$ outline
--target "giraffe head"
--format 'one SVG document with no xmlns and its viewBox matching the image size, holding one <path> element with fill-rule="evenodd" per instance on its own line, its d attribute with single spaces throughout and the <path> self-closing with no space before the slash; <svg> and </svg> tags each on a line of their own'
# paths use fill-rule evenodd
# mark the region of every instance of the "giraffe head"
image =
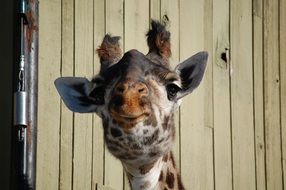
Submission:
<svg viewBox="0 0 286 190">
<path fill-rule="evenodd" d="M 149 48 L 149 53 L 145 55 L 136 50 L 131 50 L 127 52 L 122 56 L 119 44 L 119 37 L 113 37 L 106 35 L 101 45 L 97 50 L 101 63 L 101 68 L 99 73 L 90 80 L 85 78 L 73 77 L 66 77 L 58 78 L 55 82 L 56 87 L 64 102 L 71 111 L 83 113 L 95 112 L 102 119 L 106 144 L 112 154 L 123 162 L 132 163 L 150 163 L 170 151 L 173 143 L 175 134 L 174 119 L 174 111 L 179 105 L 182 98 L 190 93 L 198 86 L 202 79 L 205 69 L 208 56 L 206 52 L 200 52 L 179 64 L 172 70 L 169 66 L 168 60 L 171 54 L 170 47 L 170 34 L 161 23 L 153 21 L 151 30 L 147 33 L 147 41 Z"/>
</svg>

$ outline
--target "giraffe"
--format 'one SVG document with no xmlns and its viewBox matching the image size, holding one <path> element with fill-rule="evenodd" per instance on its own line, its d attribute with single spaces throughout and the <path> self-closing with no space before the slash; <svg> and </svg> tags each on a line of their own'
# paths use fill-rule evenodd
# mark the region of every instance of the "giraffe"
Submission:
<svg viewBox="0 0 286 190">
<path fill-rule="evenodd" d="M 79 77 L 63 77 L 59 78 L 55 81 L 55 85 L 61 97 L 68 108 L 73 112 L 86 113 L 96 113 L 102 120 L 104 137 L 107 147 L 111 154 L 121 161 L 124 170 L 127 174 L 130 186 L 132 190 L 184 190 L 180 175 L 175 163 L 172 151 L 175 135 L 174 112 L 180 104 L 183 97 L 191 93 L 200 83 L 203 77 L 205 70 L 208 56 L 208 52 L 199 52 L 176 66 L 174 70 L 170 69 L 169 60 L 171 55 L 170 32 L 166 30 L 165 24 L 152 20 L 151 24 L 151 28 L 146 35 L 149 51 L 146 55 L 134 49 L 127 52 L 122 56 L 122 51 L 119 44 L 120 37 L 107 34 L 104 38 L 102 43 L 97 50 L 101 65 L 100 72 L 90 80 Z"/>
</svg>

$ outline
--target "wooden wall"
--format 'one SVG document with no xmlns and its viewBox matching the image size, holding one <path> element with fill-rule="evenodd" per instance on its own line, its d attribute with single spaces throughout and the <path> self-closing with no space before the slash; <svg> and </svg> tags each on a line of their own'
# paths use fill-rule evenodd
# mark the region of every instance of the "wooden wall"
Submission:
<svg viewBox="0 0 286 190">
<path fill-rule="evenodd" d="M 119 162 L 109 154 L 104 144 L 100 120 L 97 116 L 90 114 L 83 115 L 71 113 L 60 100 L 53 83 L 56 78 L 62 76 L 84 76 L 89 78 L 98 72 L 99 61 L 95 52 L 105 33 L 109 33 L 122 36 L 122 47 L 125 51 L 135 48 L 147 54 L 147 48 L 145 35 L 149 27 L 150 19 L 170 20 L 169 29 L 172 34 L 172 66 L 199 51 L 206 50 L 210 53 L 206 75 L 202 84 L 193 94 L 184 99 L 182 106 L 176 115 L 177 136 L 175 150 L 176 159 L 186 188 L 192 190 L 286 190 L 286 16 L 286 0 L 83 0 L 41 0 L 40 5 L 39 106 L 38 144 L 37 161 L 37 188 L 43 190 L 47 189 L 78 190 L 112 188 L 116 190 L 125 190 L 129 189 L 127 180 Z"/>
</svg>

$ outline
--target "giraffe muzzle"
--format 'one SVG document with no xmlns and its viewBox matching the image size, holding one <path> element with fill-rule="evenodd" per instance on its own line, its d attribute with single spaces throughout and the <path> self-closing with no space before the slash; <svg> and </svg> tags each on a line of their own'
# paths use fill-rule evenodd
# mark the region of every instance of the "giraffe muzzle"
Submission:
<svg viewBox="0 0 286 190">
<path fill-rule="evenodd" d="M 147 119 L 150 114 L 150 103 L 149 98 L 149 90 L 145 84 L 141 82 L 125 81 L 127 82 L 121 82 L 118 84 L 116 86 L 113 93 L 109 108 L 112 117 L 118 122 L 128 123 L 133 125 L 138 123 Z"/>
</svg>

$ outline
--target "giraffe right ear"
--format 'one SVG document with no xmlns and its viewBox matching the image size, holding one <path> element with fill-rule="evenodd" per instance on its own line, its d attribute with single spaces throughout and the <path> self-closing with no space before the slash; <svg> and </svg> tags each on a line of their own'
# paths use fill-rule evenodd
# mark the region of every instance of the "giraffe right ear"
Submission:
<svg viewBox="0 0 286 190">
<path fill-rule="evenodd" d="M 89 95 L 93 90 L 94 89 L 93 85 L 90 81 L 85 78 L 75 77 L 63 77 L 56 79 L 54 83 L 58 92 L 63 100 L 65 104 L 71 111 L 75 112 L 84 113 L 95 112 L 96 108 L 96 105 L 94 101 Z"/>
</svg>

